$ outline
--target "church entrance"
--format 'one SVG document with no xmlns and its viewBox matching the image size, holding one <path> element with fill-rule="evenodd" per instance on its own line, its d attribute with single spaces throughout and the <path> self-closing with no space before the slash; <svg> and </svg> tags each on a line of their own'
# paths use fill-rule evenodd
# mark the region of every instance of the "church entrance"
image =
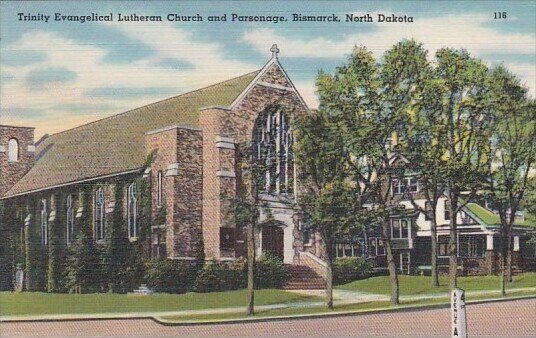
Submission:
<svg viewBox="0 0 536 338">
<path fill-rule="evenodd" d="M 282 261 L 284 258 L 284 232 L 282 228 L 274 224 L 267 224 L 262 227 L 262 252 L 269 252 L 280 258 Z"/>
</svg>

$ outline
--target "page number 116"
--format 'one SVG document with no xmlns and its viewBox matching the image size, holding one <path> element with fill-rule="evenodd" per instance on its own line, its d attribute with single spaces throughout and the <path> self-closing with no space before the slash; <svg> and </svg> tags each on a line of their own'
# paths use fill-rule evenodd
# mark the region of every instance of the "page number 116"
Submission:
<svg viewBox="0 0 536 338">
<path fill-rule="evenodd" d="M 506 19 L 507 17 L 507 12 L 494 12 L 494 19 Z"/>
</svg>

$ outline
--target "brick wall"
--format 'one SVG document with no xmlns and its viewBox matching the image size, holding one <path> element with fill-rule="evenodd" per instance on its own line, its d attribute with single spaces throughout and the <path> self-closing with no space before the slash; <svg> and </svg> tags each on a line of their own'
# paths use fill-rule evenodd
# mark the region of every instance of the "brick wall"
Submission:
<svg viewBox="0 0 536 338">
<path fill-rule="evenodd" d="M 153 150 L 157 150 L 156 156 L 151 166 L 151 185 L 153 204 L 153 218 L 158 214 L 160 208 L 164 208 L 166 215 L 166 246 L 168 257 L 190 259 L 194 257 L 201 248 L 202 188 L 202 135 L 199 129 L 183 126 L 173 126 L 157 131 L 148 133 L 146 137 L 146 150 L 149 155 Z M 158 171 L 163 172 L 163 197 L 162 206 L 158 205 Z"/>
<path fill-rule="evenodd" d="M 251 190 L 250 181 L 247 177 L 249 158 L 241 158 L 241 154 L 248 154 L 243 148 L 251 145 L 254 126 L 259 114 L 268 108 L 277 105 L 291 118 L 299 114 L 306 114 L 306 109 L 302 104 L 298 96 L 294 91 L 256 84 L 233 110 L 215 107 L 201 111 L 200 124 L 203 131 L 203 159 L 204 163 L 203 182 L 203 234 L 206 258 L 218 258 L 228 256 L 233 256 L 233 252 L 219 252 L 219 228 L 223 226 L 234 227 L 233 221 L 230 217 L 229 206 L 223 198 L 222 193 L 232 198 L 236 193 L 243 198 L 248 198 Z M 278 65 L 274 65 L 262 76 L 261 81 L 279 86 L 291 87 Z M 231 138 L 235 146 L 235 150 L 224 148 L 217 148 L 216 143 L 218 137 L 224 137 Z M 295 241 L 294 245 L 298 248 L 300 244 Z M 299 235 L 298 231 L 294 231 L 295 236 Z"/>
<path fill-rule="evenodd" d="M 24 176 L 34 163 L 34 128 L 5 126 L 0 125 L 0 196 L 2 196 L 19 180 Z M 17 162 L 8 162 L 8 144 L 9 140 L 14 138 L 18 141 L 19 151 L 19 157 Z"/>
</svg>

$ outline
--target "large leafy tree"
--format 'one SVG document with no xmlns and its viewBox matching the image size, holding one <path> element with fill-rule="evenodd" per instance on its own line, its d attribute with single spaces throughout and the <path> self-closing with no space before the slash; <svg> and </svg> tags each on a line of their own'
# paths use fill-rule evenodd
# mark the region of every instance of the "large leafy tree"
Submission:
<svg viewBox="0 0 536 338">
<path fill-rule="evenodd" d="M 501 280 L 502 295 L 506 293 L 505 287 L 506 279 L 511 281 L 512 249 L 512 240 L 511 233 L 517 212 L 529 187 L 529 174 L 534 165 L 536 153 L 536 147 L 534 143 L 536 136 L 536 113 L 534 101 L 528 101 L 527 90 L 514 75 L 501 65 L 491 72 L 490 83 L 490 98 L 493 102 L 494 133 L 490 150 L 491 165 L 489 166 L 488 195 L 499 215 L 500 220 Z"/>
<path fill-rule="evenodd" d="M 333 309 L 333 296 L 332 287 L 333 283 L 332 268 L 336 241 L 349 234 L 352 228 L 359 227 L 359 197 L 347 178 L 347 167 L 343 157 L 344 145 L 336 127 L 328 113 L 323 109 L 315 111 L 310 115 L 302 117 L 296 119 L 297 141 L 295 148 L 296 159 L 299 170 L 299 177 L 300 187 L 298 203 L 302 213 L 302 227 L 320 236 L 324 245 L 325 251 L 322 255 L 327 266 L 326 281 L 326 305 L 329 309 Z"/>
<path fill-rule="evenodd" d="M 391 240 L 391 217 L 400 213 L 400 197 L 395 195 L 392 190 L 393 182 L 403 176 L 406 168 L 399 160 L 399 150 L 391 145 L 404 134 L 408 120 L 408 111 L 414 110 L 426 83 L 429 69 L 425 51 L 421 45 L 411 40 L 406 40 L 397 44 L 385 53 L 382 62 L 378 63 L 366 48 L 356 48 L 346 64 L 337 68 L 333 76 L 320 72 L 317 83 L 320 100 L 320 108 L 332 115 L 344 145 L 344 159 L 349 168 L 349 175 L 361 200 L 369 205 L 368 215 L 374 215 L 381 227 L 386 249 L 387 262 L 391 281 L 391 304 L 399 304 L 399 291 L 397 271 Z"/>
<path fill-rule="evenodd" d="M 438 204 L 445 190 L 445 169 L 442 160 L 446 151 L 443 139 L 445 132 L 441 113 L 441 97 L 440 82 L 432 76 L 433 71 L 428 63 L 424 63 L 424 79 L 420 82 L 421 86 L 419 92 L 420 96 L 415 101 L 415 106 L 407 111 L 407 118 L 408 122 L 403 132 L 403 139 L 400 143 L 400 149 L 402 154 L 407 161 L 407 169 L 418 175 L 420 192 L 416 195 L 406 189 L 405 197 L 410 200 L 414 208 L 423 214 L 430 220 L 431 255 L 431 265 L 432 287 L 439 286 L 437 255 L 437 226 L 438 222 L 437 215 Z M 424 199 L 424 204 L 417 202 Z"/>
<path fill-rule="evenodd" d="M 436 53 L 437 66 L 434 70 L 434 77 L 438 84 L 439 118 L 437 122 L 443 126 L 443 136 L 441 140 L 443 152 L 441 165 L 444 169 L 444 175 L 445 193 L 449 201 L 448 206 L 450 215 L 449 246 L 449 284 L 451 288 L 456 287 L 457 283 L 457 215 L 469 200 L 474 198 L 483 185 L 489 160 L 486 155 L 491 131 L 491 103 L 489 99 L 488 72 L 487 68 L 482 61 L 473 58 L 464 50 L 445 48 Z"/>
</svg>

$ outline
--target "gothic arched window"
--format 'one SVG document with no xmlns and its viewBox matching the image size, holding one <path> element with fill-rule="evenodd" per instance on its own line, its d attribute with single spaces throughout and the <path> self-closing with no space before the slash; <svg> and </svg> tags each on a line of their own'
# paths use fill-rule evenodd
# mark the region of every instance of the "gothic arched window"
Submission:
<svg viewBox="0 0 536 338">
<path fill-rule="evenodd" d="M 17 140 L 18 139 L 12 138 L 8 141 L 8 161 L 11 162 L 18 162 L 19 158 L 19 144 Z"/>
<path fill-rule="evenodd" d="M 67 244 L 71 244 L 74 240 L 74 205 L 73 196 L 74 195 L 70 194 L 67 196 L 66 205 L 66 224 L 67 230 L 66 234 Z"/>
<path fill-rule="evenodd" d="M 127 198 L 128 198 L 127 208 L 128 224 L 129 238 L 133 239 L 138 237 L 139 230 L 138 226 L 137 217 L 137 190 L 136 183 L 133 183 L 128 186 L 128 194 Z"/>
<path fill-rule="evenodd" d="M 97 241 L 104 239 L 105 219 L 105 206 L 104 193 L 103 188 L 99 188 L 95 193 L 94 214 L 94 236 Z"/>
<path fill-rule="evenodd" d="M 282 110 L 277 108 L 267 110 L 261 114 L 257 120 L 254 132 L 254 160 L 260 168 L 261 172 L 259 175 L 259 190 L 271 193 L 293 193 L 294 169 L 294 162 L 292 150 L 293 137 L 289 119 Z"/>
<path fill-rule="evenodd" d="M 48 244 L 48 219 L 47 204 L 47 200 L 42 198 L 41 202 L 40 207 L 41 205 L 40 212 L 41 232 L 41 245 L 44 245 L 43 246 Z"/>
</svg>

